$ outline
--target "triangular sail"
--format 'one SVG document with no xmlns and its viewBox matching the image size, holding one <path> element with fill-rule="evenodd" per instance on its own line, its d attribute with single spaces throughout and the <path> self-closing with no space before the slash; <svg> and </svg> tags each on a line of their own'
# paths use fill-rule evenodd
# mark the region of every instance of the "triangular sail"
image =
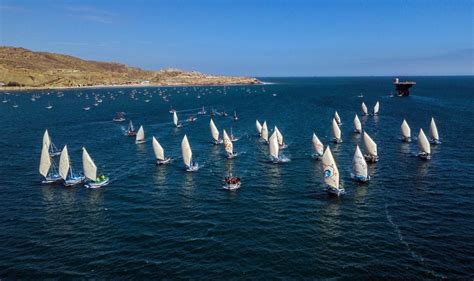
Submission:
<svg viewBox="0 0 474 281">
<path fill-rule="evenodd" d="M 59 175 L 60 175 L 62 179 L 66 180 L 70 167 L 70 161 L 68 153 L 67 145 L 65 145 L 60 155 L 59 170 Z"/>
<path fill-rule="evenodd" d="M 49 149 L 51 142 L 50 136 L 49 135 L 48 130 L 45 130 L 43 137 L 43 145 L 46 145 L 48 149 Z"/>
<path fill-rule="evenodd" d="M 334 119 L 336 120 L 337 124 L 341 124 L 341 119 L 337 111 L 335 111 Z"/>
<path fill-rule="evenodd" d="M 356 148 L 352 162 L 353 174 L 356 176 L 367 178 L 367 164 L 360 149 L 358 145 L 356 145 Z"/>
<path fill-rule="evenodd" d="M 364 143 L 366 152 L 371 156 L 376 157 L 377 155 L 377 145 L 372 139 L 365 131 L 364 134 Z"/>
<path fill-rule="evenodd" d="M 261 138 L 268 142 L 269 138 L 268 140 L 268 129 L 266 121 L 265 120 L 262 126 L 261 133 Z"/>
<path fill-rule="evenodd" d="M 279 151 L 279 146 L 276 132 L 274 132 L 269 139 L 269 152 L 272 157 L 276 159 L 278 159 Z"/>
<path fill-rule="evenodd" d="M 233 144 L 227 133 L 224 128 L 223 133 L 223 143 L 225 150 L 228 154 L 233 154 Z"/>
<path fill-rule="evenodd" d="M 256 120 L 256 129 L 259 135 L 260 135 L 262 130 L 262 126 L 258 120 Z"/>
<path fill-rule="evenodd" d="M 337 126 L 337 122 L 333 117 L 332 124 L 332 134 L 334 138 L 338 140 L 341 139 L 341 131 L 338 125 Z"/>
<path fill-rule="evenodd" d="M 322 158 L 322 168 L 324 176 L 324 182 L 328 185 L 334 188 L 339 189 L 339 172 L 329 146 L 328 146 L 325 151 Z"/>
<path fill-rule="evenodd" d="M 85 177 L 93 181 L 95 181 L 97 177 L 97 168 L 94 162 L 90 156 L 85 148 L 83 148 L 82 160 L 83 164 L 83 170 Z"/>
<path fill-rule="evenodd" d="M 276 134 L 278 142 L 278 144 L 281 146 L 283 146 L 284 142 L 283 140 L 283 136 L 280 131 L 277 127 L 276 125 L 274 129 L 274 130 Z"/>
<path fill-rule="evenodd" d="M 377 101 L 374 107 L 374 114 L 378 114 L 380 106 L 379 102 Z"/>
<path fill-rule="evenodd" d="M 354 127 L 355 131 L 360 133 L 362 131 L 362 127 L 359 117 L 358 119 L 358 115 L 356 113 L 354 120 Z"/>
<path fill-rule="evenodd" d="M 421 128 L 418 137 L 418 147 L 420 151 L 425 153 L 430 154 L 431 152 L 430 145 L 428 140 L 423 130 Z"/>
<path fill-rule="evenodd" d="M 181 145 L 183 160 L 184 164 L 188 167 L 192 166 L 191 165 L 192 157 L 192 153 L 191 148 L 187 137 L 186 134 L 183 138 Z"/>
<path fill-rule="evenodd" d="M 408 124 L 405 119 L 404 119 L 401 125 L 401 134 L 403 138 L 407 139 L 411 137 L 411 130 Z"/>
<path fill-rule="evenodd" d="M 313 149 L 317 154 L 322 155 L 323 155 L 324 148 L 322 143 L 316 135 L 316 134 L 313 133 L 312 142 Z"/>
<path fill-rule="evenodd" d="M 434 118 L 431 119 L 429 134 L 430 132 L 430 137 L 435 140 L 439 140 L 439 137 L 437 128 Z"/>
<path fill-rule="evenodd" d="M 145 137 L 145 135 L 144 130 L 142 125 L 141 125 L 136 135 L 136 142 L 140 142 L 144 141 Z"/>
<path fill-rule="evenodd" d="M 364 115 L 368 115 L 368 110 L 366 105 L 363 101 L 361 107 L 361 108 Z"/>
<path fill-rule="evenodd" d="M 219 132 L 212 118 L 210 120 L 210 128 L 212 137 L 216 143 L 219 139 Z"/>
<path fill-rule="evenodd" d="M 173 111 L 173 122 L 175 126 L 178 126 L 178 117 L 176 111 Z"/>
<path fill-rule="evenodd" d="M 41 152 L 40 164 L 39 169 L 40 174 L 44 176 L 45 177 L 47 177 L 49 170 L 51 166 L 51 161 L 48 146 L 45 144 L 43 144 Z"/>
<path fill-rule="evenodd" d="M 152 141 L 153 145 L 153 149 L 156 159 L 163 161 L 165 160 L 164 151 L 163 147 L 160 144 L 154 136 L 153 135 Z"/>
</svg>

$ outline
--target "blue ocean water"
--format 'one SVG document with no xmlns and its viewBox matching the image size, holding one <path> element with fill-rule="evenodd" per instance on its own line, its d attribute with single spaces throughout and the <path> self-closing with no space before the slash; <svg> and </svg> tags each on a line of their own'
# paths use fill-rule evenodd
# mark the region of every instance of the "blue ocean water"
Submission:
<svg viewBox="0 0 474 281">
<path fill-rule="evenodd" d="M 273 84 L 251 86 L 82 89 L 46 92 L 16 92 L 0 97 L 9 101 L 0 104 L 2 156 L 0 162 L 0 277 L 19 278 L 50 278 L 225 279 L 234 278 L 257 279 L 298 279 L 302 278 L 379 279 L 471 279 L 474 275 L 474 147 L 472 143 L 474 127 L 474 77 L 412 77 L 417 83 L 408 98 L 388 97 L 393 88 L 391 77 L 372 78 L 262 78 Z M 67 144 L 74 167 L 81 170 L 81 148 L 85 146 L 101 171 L 110 176 L 113 181 L 106 187 L 94 190 L 41 185 L 38 170 L 42 136 L 46 128 L 57 146 Z M 350 180 L 351 162 L 356 144 L 362 144 L 360 135 L 353 134 L 352 121 L 363 100 L 370 108 L 380 100 L 380 116 L 360 117 L 364 128 L 378 144 L 380 161 L 368 167 L 372 180 L 368 185 L 357 185 Z M 172 127 L 171 104 L 182 120 L 205 106 L 209 113 L 212 108 L 229 113 L 227 118 L 216 116 L 215 122 L 219 129 L 231 129 L 241 139 L 233 145 L 242 155 L 227 161 L 222 147 L 210 144 L 209 115 L 203 116 L 179 129 Z M 347 194 L 340 198 L 330 197 L 324 191 L 320 162 L 311 159 L 311 136 L 314 131 L 325 144 L 330 144 Z M 424 161 L 416 157 L 416 141 L 406 145 L 399 140 L 400 125 L 405 117 L 415 137 L 421 127 L 427 133 L 432 115 L 436 120 L 443 144 L 432 147 L 432 160 Z M 255 135 L 255 119 L 278 126 L 289 146 L 284 152 L 291 162 L 277 165 L 269 162 L 266 148 Z M 111 121 L 117 111 L 124 111 L 137 127 L 143 124 L 147 142 L 141 146 L 122 134 L 128 123 L 115 123 Z M 188 135 L 195 159 L 202 167 L 197 173 L 184 172 L 179 145 L 184 134 Z M 174 162 L 166 166 L 155 167 L 151 141 L 155 135 Z M 331 120 L 336 109 L 342 120 L 342 144 L 336 145 L 330 143 Z M 243 179 L 242 187 L 233 193 L 222 189 L 222 179 L 229 170 Z M 103 95 L 103 102 L 93 107 L 93 94 Z M 33 93 L 42 93 L 36 101 L 29 100 Z M 234 122 L 231 117 L 235 109 L 240 119 Z M 54 106 L 51 110 L 44 109 L 48 103 Z"/>
</svg>

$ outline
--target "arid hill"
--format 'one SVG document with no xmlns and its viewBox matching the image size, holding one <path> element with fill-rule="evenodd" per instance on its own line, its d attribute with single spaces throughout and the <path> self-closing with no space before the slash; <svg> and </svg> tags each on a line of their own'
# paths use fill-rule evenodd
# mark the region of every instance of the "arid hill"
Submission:
<svg viewBox="0 0 474 281">
<path fill-rule="evenodd" d="M 158 71 L 149 71 L 117 63 L 90 61 L 66 55 L 43 52 L 34 52 L 23 48 L 7 47 L 0 47 L 0 81 L 4 84 L 2 88 L 45 88 L 114 85 L 133 85 L 147 83 L 151 85 L 210 85 L 233 84 L 256 84 L 260 83 L 257 79 L 246 77 L 235 77 L 206 75 L 198 72 L 190 72 L 174 69 L 166 69 Z"/>
</svg>

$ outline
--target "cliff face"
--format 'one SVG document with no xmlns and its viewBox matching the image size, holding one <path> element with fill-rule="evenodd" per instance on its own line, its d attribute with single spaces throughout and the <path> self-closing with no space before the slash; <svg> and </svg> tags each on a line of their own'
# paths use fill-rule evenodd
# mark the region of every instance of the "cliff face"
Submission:
<svg viewBox="0 0 474 281">
<path fill-rule="evenodd" d="M 157 71 L 149 71 L 127 66 L 123 64 L 82 60 L 72 56 L 43 52 L 34 52 L 23 48 L 5 47 L 0 47 L 0 79 L 6 86 L 36 87 L 71 87 L 105 85 L 115 85 L 138 84 L 146 80 L 152 85 L 193 85 L 232 84 L 255 84 L 260 83 L 256 78 L 218 76 L 206 75 L 196 72 L 188 72 L 175 69 L 169 69 Z"/>
</svg>

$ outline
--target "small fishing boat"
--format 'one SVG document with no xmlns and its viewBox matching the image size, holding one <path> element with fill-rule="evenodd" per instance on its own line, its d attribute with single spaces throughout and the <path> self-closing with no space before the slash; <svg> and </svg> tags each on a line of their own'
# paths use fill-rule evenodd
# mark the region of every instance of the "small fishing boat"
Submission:
<svg viewBox="0 0 474 281">
<path fill-rule="evenodd" d="M 316 135 L 314 132 L 312 138 L 312 143 L 313 153 L 312 155 L 313 159 L 320 159 L 324 152 L 324 147 L 322 143 Z"/>
<path fill-rule="evenodd" d="M 359 133 L 359 135 L 362 131 L 362 126 L 357 114 L 355 114 L 355 117 L 353 122 L 354 124 L 354 131 L 355 133 Z"/>
<path fill-rule="evenodd" d="M 212 139 L 211 143 L 212 142 L 215 145 L 222 144 L 223 142 L 223 140 L 221 139 L 219 139 L 219 132 L 212 118 L 210 120 L 210 128 Z"/>
<path fill-rule="evenodd" d="M 423 159 L 430 159 L 431 157 L 431 150 L 429 141 L 422 129 L 420 127 L 420 132 L 419 132 L 417 144 L 418 144 L 418 148 L 419 152 L 418 151 L 418 156 Z"/>
<path fill-rule="evenodd" d="M 262 126 L 260 135 L 262 140 L 266 143 L 268 143 L 269 137 L 268 135 L 269 133 L 266 121 L 265 120 Z"/>
<path fill-rule="evenodd" d="M 114 118 L 113 119 L 114 122 L 122 122 L 126 120 L 124 116 L 125 116 L 125 113 L 123 112 L 117 112 Z"/>
<path fill-rule="evenodd" d="M 441 140 L 440 142 L 438 131 L 434 118 L 431 119 L 429 134 L 430 134 L 430 143 L 433 144 L 441 144 Z"/>
<path fill-rule="evenodd" d="M 49 110 L 53 108 L 53 107 L 50 102 L 48 102 L 48 106 L 44 107 Z"/>
<path fill-rule="evenodd" d="M 14 100 L 12 107 L 14 108 L 18 108 L 19 106 Z"/>
<path fill-rule="evenodd" d="M 186 171 L 191 172 L 198 171 L 199 167 L 198 163 L 197 163 L 192 160 L 192 151 L 186 134 L 183 138 L 181 145 L 183 160 L 184 163 L 186 168 Z"/>
<path fill-rule="evenodd" d="M 133 123 L 130 119 L 129 124 L 126 132 L 126 136 L 128 136 L 132 137 L 137 135 L 137 131 L 135 129 L 133 125 Z"/>
<path fill-rule="evenodd" d="M 236 121 L 239 119 L 237 115 L 236 111 L 234 111 L 233 116 L 233 120 Z"/>
<path fill-rule="evenodd" d="M 97 167 L 85 148 L 83 146 L 82 162 L 83 160 L 83 168 L 84 174 L 88 181 L 85 185 L 85 187 L 90 188 L 99 188 L 109 184 L 110 178 L 104 175 L 98 176 L 97 175 Z"/>
<path fill-rule="evenodd" d="M 405 119 L 404 119 L 401 125 L 401 131 L 402 141 L 405 142 L 411 142 L 411 130 L 408 124 Z"/>
<path fill-rule="evenodd" d="M 153 149 L 156 159 L 156 163 L 157 165 L 161 165 L 168 164 L 171 160 L 171 158 L 169 157 L 165 157 L 163 148 L 154 136 L 153 137 Z"/>
<path fill-rule="evenodd" d="M 261 136 L 262 126 L 258 120 L 256 120 L 256 127 L 257 133 L 260 137 Z"/>
<path fill-rule="evenodd" d="M 223 131 L 223 142 L 224 148 L 227 154 L 227 158 L 229 159 L 233 158 L 237 156 L 237 154 L 233 149 L 233 144 L 227 133 L 225 129 Z"/>
<path fill-rule="evenodd" d="M 362 115 L 364 116 L 368 115 L 368 109 L 365 103 L 363 101 L 361 107 L 362 111 Z"/>
<path fill-rule="evenodd" d="M 335 111 L 335 113 L 334 118 L 338 126 L 340 126 L 342 123 L 341 119 L 337 111 Z"/>
<path fill-rule="evenodd" d="M 287 148 L 287 146 L 284 142 L 283 136 L 277 126 L 276 127 L 275 125 L 274 130 L 276 133 L 279 146 L 280 150 Z"/>
<path fill-rule="evenodd" d="M 189 122 L 187 123 L 193 122 L 197 120 L 197 117 L 191 115 L 191 116 L 188 117 L 186 121 Z"/>
<path fill-rule="evenodd" d="M 329 146 L 327 146 L 322 158 L 322 170 L 324 177 L 324 181 L 327 186 L 326 191 L 330 194 L 334 195 L 339 196 L 345 193 L 345 188 L 340 187 L 339 176 L 339 172 L 335 161 L 332 154 Z"/>
<path fill-rule="evenodd" d="M 59 174 L 64 181 L 64 185 L 67 187 L 69 186 L 73 186 L 82 183 L 85 179 L 85 177 L 79 174 L 74 173 L 71 165 L 67 147 L 67 145 L 65 145 L 61 152 L 59 166 Z"/>
<path fill-rule="evenodd" d="M 7 103 L 8 101 L 5 95 L 4 98 L 2 102 L 3 103 Z"/>
<path fill-rule="evenodd" d="M 377 101 L 374 107 L 373 111 L 373 115 L 375 116 L 379 114 L 379 112 L 380 106 L 379 101 Z"/>
<path fill-rule="evenodd" d="M 57 156 L 61 154 L 61 150 L 57 148 L 55 144 L 52 141 L 49 135 L 48 130 L 45 130 L 45 132 L 43 136 L 43 145 L 45 145 L 48 147 L 50 156 L 52 157 Z"/>
<path fill-rule="evenodd" d="M 368 173 L 367 164 L 361 151 L 358 145 L 356 145 L 356 148 L 352 162 L 352 171 L 351 176 L 355 181 L 360 182 L 366 182 L 370 180 L 370 176 L 368 176 Z"/>
<path fill-rule="evenodd" d="M 230 172 L 230 174 L 224 178 L 224 184 L 223 188 L 227 190 L 235 190 L 241 187 L 241 181 L 239 177 L 237 177 L 233 176 Z"/>
<path fill-rule="evenodd" d="M 226 117 L 229 115 L 224 111 L 223 111 L 218 114 L 222 117 Z"/>
<path fill-rule="evenodd" d="M 136 138 L 135 143 L 137 144 L 141 144 L 145 142 L 145 135 L 144 130 L 142 125 L 141 125 L 136 135 Z"/>
<path fill-rule="evenodd" d="M 89 106 L 85 107 L 83 107 L 83 108 L 84 111 L 88 111 L 92 108 Z"/>
<path fill-rule="evenodd" d="M 202 108 L 198 113 L 200 115 L 205 115 L 207 112 L 205 109 L 204 105 Z"/>
<path fill-rule="evenodd" d="M 49 154 L 49 147 L 45 144 L 43 142 L 40 161 L 39 172 L 44 178 L 45 179 L 41 182 L 45 184 L 57 183 L 62 181 L 62 179 L 58 172 L 58 171 L 57 167 L 52 158 Z"/>
<path fill-rule="evenodd" d="M 365 149 L 366 154 L 364 156 L 367 162 L 371 162 L 374 163 L 378 161 L 379 159 L 377 152 L 377 145 L 372 139 L 365 131 L 363 137 L 364 141 Z"/>
<path fill-rule="evenodd" d="M 332 123 L 332 130 L 333 142 L 337 144 L 342 143 L 341 132 L 341 131 L 339 127 L 335 118 L 333 118 Z"/>
<path fill-rule="evenodd" d="M 174 124 L 176 128 L 178 128 L 182 127 L 182 125 L 179 121 L 176 111 L 174 111 L 173 114 L 173 124 Z"/>
</svg>

